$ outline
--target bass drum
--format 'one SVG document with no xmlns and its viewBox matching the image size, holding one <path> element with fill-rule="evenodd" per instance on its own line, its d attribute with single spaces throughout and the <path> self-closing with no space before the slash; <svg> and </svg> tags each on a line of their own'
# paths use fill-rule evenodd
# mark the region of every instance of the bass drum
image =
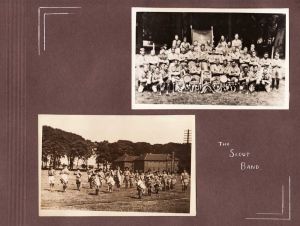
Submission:
<svg viewBox="0 0 300 226">
<path fill-rule="evenodd" d="M 222 83 L 226 83 L 227 81 L 228 80 L 226 75 L 221 75 L 220 78 L 220 82 Z"/>
<path fill-rule="evenodd" d="M 186 75 L 183 77 L 183 81 L 186 83 L 192 82 L 191 81 L 191 76 L 190 75 Z"/>
<path fill-rule="evenodd" d="M 191 78 L 191 82 L 189 83 L 194 84 L 199 84 L 200 82 L 201 77 L 198 75 L 193 75 Z"/>
</svg>

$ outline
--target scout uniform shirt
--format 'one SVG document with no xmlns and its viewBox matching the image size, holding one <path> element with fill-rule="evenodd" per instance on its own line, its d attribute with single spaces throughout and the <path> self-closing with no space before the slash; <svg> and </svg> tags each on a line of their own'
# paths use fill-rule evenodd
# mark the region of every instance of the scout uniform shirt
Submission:
<svg viewBox="0 0 300 226">
<path fill-rule="evenodd" d="M 212 66 L 211 71 L 213 74 L 214 75 L 220 75 L 224 73 L 223 68 L 224 67 L 220 64 L 216 65 L 218 64 L 216 64 Z"/>
<path fill-rule="evenodd" d="M 76 182 L 81 182 L 81 178 L 82 174 L 79 172 L 75 172 L 74 174 L 76 177 Z"/>
<path fill-rule="evenodd" d="M 143 69 L 143 72 L 142 70 L 139 77 L 139 81 L 142 83 L 147 83 L 149 84 L 151 80 L 151 73 L 150 71 L 146 71 L 146 73 Z"/>
<path fill-rule="evenodd" d="M 246 53 L 242 53 L 241 55 L 240 53 L 240 63 L 243 64 L 249 64 L 250 60 L 250 54 Z"/>
<path fill-rule="evenodd" d="M 178 54 L 174 53 L 172 53 L 172 52 L 168 54 L 168 59 L 171 63 L 171 61 L 178 60 Z"/>
<path fill-rule="evenodd" d="M 190 48 L 190 44 L 187 42 L 183 42 L 180 44 L 180 48 L 182 48 L 186 50 L 186 51 Z"/>
<path fill-rule="evenodd" d="M 249 65 L 258 65 L 259 61 L 259 58 L 256 56 L 251 56 L 250 58 Z"/>
<path fill-rule="evenodd" d="M 159 70 L 159 72 L 155 72 L 153 73 L 151 79 L 153 84 L 154 83 L 158 83 L 162 81 L 162 76 L 160 72 Z M 129 173 L 128 169 L 124 174 L 125 176 L 125 173 Z"/>
<path fill-rule="evenodd" d="M 235 61 L 239 61 L 240 56 L 240 52 L 237 50 L 233 51 L 230 55 L 230 56 L 233 62 L 233 59 Z"/>
<path fill-rule="evenodd" d="M 238 65 L 233 66 L 235 67 L 231 66 L 229 72 L 229 76 L 239 77 L 240 75 L 240 67 L 239 69 Z"/>
<path fill-rule="evenodd" d="M 154 55 L 149 55 L 146 59 L 149 64 L 152 65 L 157 65 L 159 63 L 159 59 L 158 56 Z"/>
<path fill-rule="evenodd" d="M 274 58 L 271 62 L 272 72 L 272 77 L 275 78 L 280 78 L 281 74 L 280 71 L 281 73 L 282 67 L 282 61 L 283 60 L 279 59 Z"/>
<path fill-rule="evenodd" d="M 199 51 L 199 55 L 198 53 L 199 56 L 198 57 L 199 61 L 203 62 L 207 62 L 208 60 L 208 53 L 205 51 Z"/>
<path fill-rule="evenodd" d="M 223 72 L 225 75 L 229 75 L 230 73 L 231 67 L 228 63 L 225 67 L 223 64 Z"/>
<path fill-rule="evenodd" d="M 161 69 L 160 72 L 162 78 L 165 83 L 169 78 L 169 75 L 167 71 L 165 69 Z"/>
<path fill-rule="evenodd" d="M 186 173 L 182 173 L 181 176 L 181 178 L 182 184 L 187 185 L 188 185 L 189 181 L 189 175 L 186 171 Z"/>
<path fill-rule="evenodd" d="M 267 58 L 262 58 L 259 62 L 259 64 L 263 67 L 267 67 L 265 66 L 270 67 L 271 65 L 271 59 Z"/>
<path fill-rule="evenodd" d="M 145 55 L 138 54 L 136 57 L 136 62 L 135 60 L 136 66 L 136 67 L 140 67 L 146 63 L 147 61 L 146 57 L 147 58 Z"/>
<path fill-rule="evenodd" d="M 169 60 L 168 62 L 168 55 L 166 53 L 162 53 L 158 56 L 159 59 L 159 63 L 163 63 L 168 64 Z"/>
<path fill-rule="evenodd" d="M 236 39 L 232 40 L 232 47 L 236 47 L 240 49 L 242 48 L 242 41 L 239 39 Z"/>
<path fill-rule="evenodd" d="M 179 64 L 172 63 L 171 65 L 170 63 L 169 72 L 171 76 L 179 76 L 180 74 L 181 69 Z"/>
</svg>

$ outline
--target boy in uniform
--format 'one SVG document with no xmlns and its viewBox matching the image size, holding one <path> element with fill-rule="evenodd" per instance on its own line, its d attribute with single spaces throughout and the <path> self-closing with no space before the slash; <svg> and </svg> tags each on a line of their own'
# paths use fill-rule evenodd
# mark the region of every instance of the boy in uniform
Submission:
<svg viewBox="0 0 300 226">
<path fill-rule="evenodd" d="M 178 56 L 179 55 L 181 51 L 180 44 L 181 46 L 181 42 L 182 41 L 178 40 L 175 47 L 175 52 Z"/>
<path fill-rule="evenodd" d="M 213 75 L 212 79 L 213 81 L 218 80 L 219 80 L 220 76 L 224 74 L 223 67 L 220 63 L 220 60 L 217 58 L 215 61 L 215 65 L 214 63 L 211 67 L 212 77 Z"/>
<path fill-rule="evenodd" d="M 241 49 L 242 47 L 242 42 L 239 38 L 239 36 L 240 35 L 236 34 L 235 33 L 234 40 L 232 40 L 232 47 L 237 47 L 235 48 Z"/>
<path fill-rule="evenodd" d="M 88 178 L 88 183 L 90 184 L 90 188 L 92 188 L 92 184 L 91 177 L 94 172 L 93 167 L 94 166 L 89 166 L 89 168 L 87 172 Z"/>
<path fill-rule="evenodd" d="M 130 170 L 129 180 L 130 186 L 130 188 L 133 188 L 135 181 L 135 175 L 133 171 L 134 170 Z"/>
<path fill-rule="evenodd" d="M 93 184 L 93 186 L 96 190 L 96 195 L 100 194 L 99 193 L 100 187 L 101 187 L 101 183 L 100 178 L 98 174 L 99 173 L 99 169 L 98 169 L 96 170 L 95 170 L 91 177 L 92 182 Z"/>
<path fill-rule="evenodd" d="M 63 192 L 66 192 L 68 181 L 69 170 L 67 169 L 67 165 L 63 164 L 63 168 L 61 172 L 60 171 L 61 178 L 60 180 L 63 186 Z"/>
<path fill-rule="evenodd" d="M 190 43 L 187 42 L 187 38 L 185 37 L 184 36 L 183 41 L 180 46 L 180 48 L 185 50 L 186 53 L 188 51 L 190 47 Z"/>
<path fill-rule="evenodd" d="M 271 90 L 271 81 L 272 79 L 268 69 L 266 67 L 265 69 L 264 67 L 263 72 L 260 79 L 261 84 L 265 87 L 266 92 L 268 92 L 268 94 Z"/>
<path fill-rule="evenodd" d="M 233 50 L 231 42 L 228 42 L 227 45 L 226 52 L 230 55 L 231 54 Z"/>
<path fill-rule="evenodd" d="M 168 55 L 168 61 L 171 63 L 175 61 L 176 60 L 178 60 L 178 54 L 175 53 L 175 48 L 172 47 L 171 51 Z"/>
<path fill-rule="evenodd" d="M 136 57 L 136 62 L 135 60 L 136 66 L 137 68 L 141 67 L 147 60 L 146 61 L 145 48 L 140 48 L 140 52 Z"/>
<path fill-rule="evenodd" d="M 205 66 L 203 65 L 208 63 L 209 56 L 206 50 L 205 49 L 205 45 L 203 44 L 201 44 L 199 54 L 198 56 L 200 64 L 201 70 L 202 68 L 202 71 Z"/>
<path fill-rule="evenodd" d="M 126 189 L 129 188 L 130 178 L 130 172 L 128 168 L 129 167 L 126 167 L 124 173 L 124 177 L 125 187 Z"/>
<path fill-rule="evenodd" d="M 115 181 L 113 176 L 112 173 L 109 173 L 106 179 L 106 181 L 108 188 L 108 192 L 111 192 L 112 194 L 113 190 L 113 186 L 115 185 Z"/>
<path fill-rule="evenodd" d="M 77 190 L 80 191 L 81 183 L 81 179 L 82 175 L 79 169 L 78 168 L 76 172 L 74 172 L 75 177 L 76 175 L 76 180 Z"/>
<path fill-rule="evenodd" d="M 172 42 L 172 46 L 176 46 L 179 39 L 179 36 L 176 34 L 173 41 Z"/>
<path fill-rule="evenodd" d="M 197 40 L 196 39 L 193 43 L 194 50 L 195 52 L 199 52 L 200 50 L 199 44 Z"/>
<path fill-rule="evenodd" d="M 139 81 L 138 84 L 139 84 L 138 87 L 138 92 L 140 93 L 144 91 L 144 89 L 148 87 L 151 83 L 151 79 L 152 75 L 149 69 L 148 65 L 144 65 L 144 67 L 139 76 L 138 81 Z"/>
<path fill-rule="evenodd" d="M 249 66 L 250 58 L 250 54 L 248 54 L 248 48 L 246 47 L 244 47 L 243 51 L 241 51 L 239 62 L 240 64 L 240 68 L 242 72 L 244 70 L 242 69 L 246 66 Z"/>
<path fill-rule="evenodd" d="M 165 50 L 162 46 L 160 53 L 158 57 L 160 59 L 158 61 L 161 65 L 161 63 L 166 64 L 170 63 L 169 62 L 168 59 L 168 55 L 167 55 Z"/>
<path fill-rule="evenodd" d="M 248 94 L 249 86 L 250 79 L 251 75 L 250 77 L 251 71 L 250 73 L 249 68 L 250 67 L 246 66 L 242 69 L 244 70 L 240 73 L 239 81 L 240 87 L 240 92 L 243 88 L 243 85 L 247 86 L 246 87 L 247 92 Z"/>
<path fill-rule="evenodd" d="M 251 72 L 253 70 L 253 66 L 256 65 L 260 64 L 259 63 L 259 59 L 256 55 L 256 53 L 254 50 L 251 54 L 251 56 L 249 61 L 249 65 Z"/>
<path fill-rule="evenodd" d="M 160 187 L 160 179 L 157 171 L 156 173 L 155 171 L 154 175 L 154 179 L 153 177 L 154 183 L 154 188 L 155 194 L 157 194 L 158 195 Z"/>
<path fill-rule="evenodd" d="M 175 60 L 174 63 L 170 64 L 169 70 L 169 74 L 171 78 L 172 90 L 174 94 L 175 91 L 176 84 L 180 79 L 181 68 L 180 65 L 178 64 L 178 60 Z"/>
<path fill-rule="evenodd" d="M 231 81 L 235 83 L 239 82 L 238 81 L 238 79 L 240 75 L 240 69 L 234 60 L 231 64 L 231 68 L 230 66 L 228 77 L 229 75 L 230 81 Z"/>
<path fill-rule="evenodd" d="M 237 62 L 235 63 L 239 64 L 240 54 L 240 49 L 237 47 L 233 47 L 233 50 L 231 54 L 230 53 L 231 60 Z"/>
<path fill-rule="evenodd" d="M 176 182 L 177 182 L 176 176 L 173 172 L 171 175 L 171 179 L 170 190 L 173 190 L 175 187 Z"/>
<path fill-rule="evenodd" d="M 271 59 L 270 59 L 268 54 L 269 53 L 265 52 L 263 57 L 264 58 L 260 59 L 259 63 L 262 68 L 268 67 L 267 68 L 269 69 L 271 65 Z"/>
<path fill-rule="evenodd" d="M 155 94 L 156 93 L 159 91 L 160 96 L 161 94 L 161 87 L 163 82 L 159 67 L 156 67 L 154 71 L 154 72 L 151 77 L 151 82 L 152 90 Z"/>
<path fill-rule="evenodd" d="M 271 63 L 272 69 L 272 89 L 277 88 L 275 89 L 279 89 L 279 84 L 281 76 L 282 70 L 281 72 L 282 68 L 282 63 L 280 59 L 279 58 L 279 52 L 278 54 L 276 51 L 275 56 Z"/>
<path fill-rule="evenodd" d="M 141 199 L 144 192 L 146 188 L 146 187 L 142 178 L 140 177 L 142 176 L 139 176 L 137 182 L 137 188 L 138 194 L 138 198 Z"/>
<path fill-rule="evenodd" d="M 155 68 L 158 64 L 159 63 L 159 59 L 158 56 L 155 55 L 155 50 L 151 50 L 150 56 L 148 56 L 147 61 L 148 62 L 150 67 L 150 70 L 153 74 L 153 72 Z"/>
<path fill-rule="evenodd" d="M 225 59 L 223 61 L 223 74 L 227 76 L 228 79 L 228 75 L 230 74 L 230 68 L 231 68 L 229 64 L 228 65 L 228 61 L 229 60 Z"/>
<path fill-rule="evenodd" d="M 249 82 L 249 91 L 251 92 L 255 91 L 256 86 L 260 83 L 260 75 L 258 69 L 258 65 L 254 65 L 253 67 L 253 71 L 251 73 L 250 71 Z"/>
<path fill-rule="evenodd" d="M 185 169 L 181 175 L 182 191 L 185 192 L 187 191 L 188 186 L 190 178 L 189 175 Z"/>
<path fill-rule="evenodd" d="M 55 179 L 55 169 L 54 171 L 53 167 L 50 167 L 48 171 L 48 180 L 50 187 L 50 191 L 52 192 L 54 187 Z"/>
<path fill-rule="evenodd" d="M 160 67 L 160 72 L 162 79 L 162 83 L 161 88 L 162 92 L 164 90 L 166 90 L 166 95 L 169 95 L 170 88 L 171 84 L 170 86 L 171 81 L 168 73 L 168 65 L 166 64 L 162 64 Z"/>
</svg>

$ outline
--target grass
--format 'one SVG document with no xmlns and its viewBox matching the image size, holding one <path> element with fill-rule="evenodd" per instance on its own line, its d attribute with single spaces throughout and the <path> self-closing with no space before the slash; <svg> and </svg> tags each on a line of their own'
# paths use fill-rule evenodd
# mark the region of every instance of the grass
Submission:
<svg viewBox="0 0 300 226">
<path fill-rule="evenodd" d="M 125 189 L 123 186 L 119 191 L 115 191 L 112 193 L 108 193 L 106 185 L 101 188 L 99 195 L 95 195 L 95 189 L 90 189 L 87 180 L 87 174 L 83 171 L 82 183 L 82 187 L 80 191 L 76 190 L 75 176 L 71 173 L 69 177 L 69 184 L 66 192 L 62 192 L 62 185 L 59 180 L 60 176 L 56 176 L 55 187 L 53 192 L 49 191 L 47 171 L 42 171 L 41 184 L 41 210 L 68 210 L 113 211 L 142 212 L 153 212 L 176 213 L 189 213 L 190 199 L 190 192 L 185 193 L 181 191 L 181 184 L 177 183 L 173 191 L 160 191 L 159 195 L 154 194 L 151 196 L 145 195 L 142 199 L 138 199 L 136 188 Z"/>
<path fill-rule="evenodd" d="M 210 93 L 204 94 L 192 93 L 188 92 L 171 94 L 167 96 L 163 93 L 161 97 L 157 93 L 147 92 L 140 93 L 136 92 L 136 104 L 186 104 L 209 105 L 227 105 L 250 106 L 280 106 L 284 104 L 284 96 L 285 84 L 284 80 L 281 80 L 280 87 L 278 90 L 274 90 L 268 93 L 264 91 L 258 91 L 251 94 L 240 93 L 236 92 Z"/>
</svg>

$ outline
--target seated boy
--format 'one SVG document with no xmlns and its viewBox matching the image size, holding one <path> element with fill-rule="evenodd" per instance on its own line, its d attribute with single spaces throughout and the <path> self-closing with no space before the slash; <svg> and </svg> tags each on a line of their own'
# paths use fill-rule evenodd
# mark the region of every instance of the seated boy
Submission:
<svg viewBox="0 0 300 226">
<path fill-rule="evenodd" d="M 143 69 L 140 73 L 138 80 L 138 92 L 140 93 L 144 91 L 144 89 L 148 87 L 151 83 L 151 77 L 152 75 L 149 69 L 149 66 L 148 65 L 144 65 Z"/>
</svg>

